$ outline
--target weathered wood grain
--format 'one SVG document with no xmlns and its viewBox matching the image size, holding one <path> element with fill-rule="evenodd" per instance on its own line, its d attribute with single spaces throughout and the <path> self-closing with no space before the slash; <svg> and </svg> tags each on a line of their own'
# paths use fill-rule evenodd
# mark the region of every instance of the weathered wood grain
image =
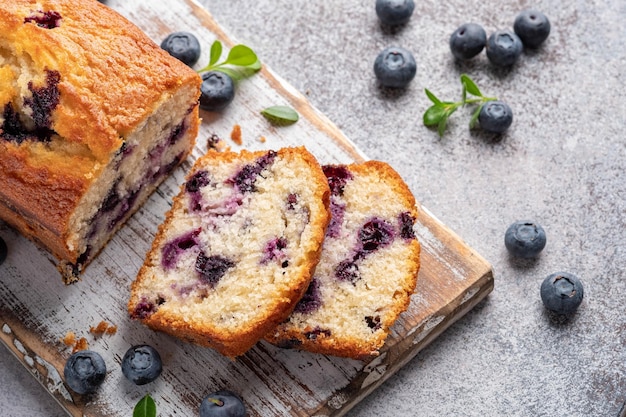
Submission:
<svg viewBox="0 0 626 417">
<path fill-rule="evenodd" d="M 187 344 L 165 335 L 156 333 L 128 319 L 126 312 L 128 289 L 152 241 L 155 231 L 193 160 L 206 151 L 206 140 L 213 133 L 227 140 L 234 125 L 242 127 L 242 146 L 230 143 L 233 149 L 274 149 L 285 146 L 305 145 L 322 163 L 342 163 L 366 160 L 365 156 L 325 117 L 308 104 L 307 100 L 268 68 L 240 84 L 233 104 L 220 115 L 205 113 L 197 145 L 191 158 L 170 177 L 116 236 L 87 270 L 81 282 L 68 287 L 62 283 L 51 257 L 0 222 L 0 233 L 10 248 L 9 258 L 0 268 L 0 339 L 72 416 L 129 416 L 136 402 L 147 392 L 156 400 L 160 415 L 185 416 L 194 415 L 203 396 L 216 389 L 228 388 L 239 392 L 244 398 L 252 416 L 340 416 L 380 384 L 488 294 L 494 288 L 491 266 L 424 208 L 420 207 L 416 232 L 422 246 L 422 258 L 417 291 L 408 310 L 397 323 L 379 358 L 366 362 L 280 349 L 262 342 L 244 356 L 234 361 L 224 358 L 212 350 Z M 206 47 L 200 63 L 208 61 L 208 46 L 217 37 L 229 48 L 235 43 L 200 5 L 191 0 L 160 2 L 138 0 L 131 2 L 109 1 L 109 5 L 123 13 L 157 42 L 174 29 L 194 32 Z M 82 397 L 74 394 L 65 387 L 61 378 L 63 366 L 72 349 L 60 340 L 69 332 L 86 339 L 90 347 L 103 355 L 108 368 L 105 383 L 95 395 Z M 160 352 L 164 363 L 164 372 L 159 380 L 146 386 L 138 387 L 124 379 L 120 369 L 121 359 L 127 348 L 137 343 L 150 343 Z M 301 120 L 291 127 L 273 128 L 259 114 L 260 109 L 277 104 L 289 104 L 301 114 Z M 96 336 L 88 330 L 103 320 L 119 327 L 116 334 Z"/>
</svg>

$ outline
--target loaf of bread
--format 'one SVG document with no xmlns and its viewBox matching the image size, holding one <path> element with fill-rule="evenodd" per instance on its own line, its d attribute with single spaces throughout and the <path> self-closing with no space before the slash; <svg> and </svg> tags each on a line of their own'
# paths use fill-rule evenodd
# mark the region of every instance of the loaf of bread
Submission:
<svg viewBox="0 0 626 417">
<path fill-rule="evenodd" d="M 209 152 L 197 160 L 158 231 L 151 249 L 132 286 L 128 307 L 130 316 L 156 330 L 163 331 L 187 341 L 213 348 L 228 357 L 236 357 L 246 352 L 274 327 L 285 320 L 306 291 L 319 258 L 326 228 L 330 219 L 329 206 L 329 187 L 319 163 L 304 147 L 273 151 Z"/>
<path fill-rule="evenodd" d="M 59 259 L 59 268 L 68 282 L 74 280 L 128 218 L 170 172 L 184 160 L 193 147 L 199 126 L 198 105 L 200 78 L 195 72 L 165 52 L 138 28 L 107 6 L 91 0 L 10 0 L 0 2 L 0 218 L 48 250 Z"/>
<path fill-rule="evenodd" d="M 391 326 L 408 307 L 411 295 L 415 290 L 419 265 L 420 246 L 414 233 L 414 224 L 417 214 L 415 199 L 401 177 L 385 162 L 370 161 L 360 164 L 323 166 L 330 185 L 332 218 L 325 237 L 321 258 L 309 288 L 289 319 L 267 335 L 266 339 L 279 347 L 294 348 L 331 355 L 361 359 L 376 356 L 386 340 Z"/>
</svg>

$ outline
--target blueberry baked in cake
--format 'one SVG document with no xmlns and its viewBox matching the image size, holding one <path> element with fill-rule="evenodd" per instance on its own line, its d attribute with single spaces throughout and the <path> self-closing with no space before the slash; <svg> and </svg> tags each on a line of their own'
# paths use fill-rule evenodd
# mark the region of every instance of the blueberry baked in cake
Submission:
<svg viewBox="0 0 626 417">
<path fill-rule="evenodd" d="M 322 169 L 314 157 L 303 147 L 264 151 L 218 152 L 210 151 L 196 161 L 157 234 L 150 251 L 132 286 L 128 307 L 130 316 L 157 330 L 163 331 L 190 342 L 213 348 L 227 357 L 235 357 L 243 354 L 272 329 L 287 318 L 308 287 L 319 257 L 330 215 L 328 210 L 330 190 Z"/>
<path fill-rule="evenodd" d="M 417 215 L 415 199 L 402 179 L 388 164 L 377 161 L 369 161 L 361 164 L 324 166 L 323 170 L 328 179 L 331 191 L 331 208 L 332 218 L 326 233 L 321 258 L 309 288 L 289 318 L 266 336 L 267 340 L 281 347 L 294 348 L 325 354 L 360 359 L 376 356 L 386 340 L 391 326 L 408 306 L 416 285 L 419 263 L 420 247 L 414 232 L 414 225 Z"/>
<path fill-rule="evenodd" d="M 60 260 L 59 267 L 67 281 L 74 280 L 128 218 L 171 171 L 185 159 L 193 147 L 199 126 L 198 109 L 200 78 L 195 72 L 162 50 L 138 28 L 110 8 L 92 0 L 9 0 L 0 2 L 0 218 L 53 253 Z"/>
</svg>

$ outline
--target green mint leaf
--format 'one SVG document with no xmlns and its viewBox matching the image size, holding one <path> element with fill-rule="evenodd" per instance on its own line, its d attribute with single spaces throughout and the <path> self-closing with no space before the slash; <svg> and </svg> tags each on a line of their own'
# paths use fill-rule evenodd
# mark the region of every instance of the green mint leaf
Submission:
<svg viewBox="0 0 626 417">
<path fill-rule="evenodd" d="M 442 117 L 438 124 L 438 131 L 439 137 L 443 137 L 444 132 L 447 124 L 448 117 L 446 116 L 447 117 Z"/>
<path fill-rule="evenodd" d="M 261 114 L 273 124 L 285 126 L 286 125 L 290 125 L 297 122 L 299 119 L 299 115 L 295 110 L 290 107 L 286 106 L 273 106 L 265 109 L 261 111 Z"/>
<path fill-rule="evenodd" d="M 220 58 L 222 53 L 222 45 L 220 41 L 216 39 L 211 46 L 210 53 L 209 67 L 210 66 L 212 66 L 216 64 Z"/>
<path fill-rule="evenodd" d="M 423 122 L 425 126 L 433 126 L 439 124 L 442 118 L 447 113 L 444 106 L 435 104 L 426 110 L 423 116 Z"/>
<path fill-rule="evenodd" d="M 224 65 L 245 66 L 254 65 L 258 60 L 258 58 L 252 49 L 244 45 L 235 45 L 230 51 Z"/>
<path fill-rule="evenodd" d="M 133 411 L 133 417 L 156 417 L 156 405 L 154 401 L 147 393 L 136 405 Z"/>
<path fill-rule="evenodd" d="M 431 92 L 427 89 L 425 89 L 425 93 L 427 96 L 434 104 L 439 105 L 441 104 L 441 101 Z"/>
<path fill-rule="evenodd" d="M 476 110 L 473 114 L 470 120 L 469 124 L 469 128 L 471 129 L 475 128 L 478 124 L 478 118 L 481 110 L 484 105 L 485 104 L 481 104 Z"/>
<path fill-rule="evenodd" d="M 465 74 L 462 74 L 460 78 L 461 78 L 461 82 L 464 88 L 464 98 L 463 102 L 465 102 L 465 91 L 470 94 L 474 96 L 481 97 L 483 96 L 477 85 L 475 83 L 470 77 Z"/>
</svg>

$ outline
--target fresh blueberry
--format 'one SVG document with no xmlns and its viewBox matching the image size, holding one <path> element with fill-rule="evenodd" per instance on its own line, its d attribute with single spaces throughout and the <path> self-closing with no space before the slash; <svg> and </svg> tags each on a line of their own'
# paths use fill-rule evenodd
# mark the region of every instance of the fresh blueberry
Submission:
<svg viewBox="0 0 626 417">
<path fill-rule="evenodd" d="M 175 32 L 168 35 L 161 43 L 161 48 L 190 67 L 194 65 L 199 59 L 201 52 L 201 47 L 197 38 L 192 33 L 182 32 Z"/>
<path fill-rule="evenodd" d="M 210 71 L 202 74 L 201 95 L 199 102 L 202 109 L 209 111 L 218 111 L 224 109 L 231 103 L 234 98 L 234 82 L 230 76 L 220 71 Z"/>
<path fill-rule="evenodd" d="M 233 392 L 226 390 L 221 390 L 210 394 L 204 398 L 200 406 L 200 417 L 246 417 L 246 408 L 243 402 L 239 396 Z"/>
<path fill-rule="evenodd" d="M 551 27 L 549 20 L 542 12 L 535 10 L 524 10 L 516 18 L 514 22 L 514 31 L 518 36 L 525 47 L 533 48 L 537 48 L 546 40 L 549 35 Z"/>
<path fill-rule="evenodd" d="M 449 44 L 451 51 L 454 57 L 460 60 L 468 60 L 474 57 L 480 53 L 486 45 L 487 39 L 486 33 L 482 26 L 474 23 L 466 23 L 457 28 L 450 37 Z"/>
<path fill-rule="evenodd" d="M 407 23 L 413 13 L 415 6 L 414 0 L 377 0 L 375 7 L 377 15 L 383 24 L 391 26 L 395 26 Z"/>
<path fill-rule="evenodd" d="M 2 265 L 6 259 L 8 255 L 8 248 L 6 242 L 0 236 L 0 265 Z"/>
<path fill-rule="evenodd" d="M 374 64 L 374 72 L 381 85 L 385 87 L 400 88 L 404 88 L 412 81 L 416 74 L 416 63 L 414 58 L 410 51 L 401 47 L 390 47 L 383 50 L 377 57 Z"/>
<path fill-rule="evenodd" d="M 511 108 L 506 103 L 499 101 L 489 101 L 482 106 L 478 118 L 480 126 L 485 131 L 493 133 L 503 133 L 511 126 L 513 119 L 513 114 Z"/>
<path fill-rule="evenodd" d="M 121 362 L 122 372 L 127 379 L 138 385 L 143 385 L 152 382 L 158 378 L 162 371 L 162 362 L 159 353 L 152 347 L 148 345 L 137 345 L 128 349 Z"/>
<path fill-rule="evenodd" d="M 499 67 L 508 67 L 514 64 L 518 59 L 522 52 L 523 46 L 519 37 L 513 32 L 509 30 L 499 30 L 491 34 L 487 41 L 486 48 L 487 57 L 492 64 Z"/>
<path fill-rule="evenodd" d="M 546 235 L 544 229 L 537 223 L 530 221 L 517 221 L 510 225 L 505 234 L 505 245 L 508 251 L 514 256 L 522 258 L 534 258 L 543 250 L 546 244 Z"/>
<path fill-rule="evenodd" d="M 578 277 L 568 272 L 557 272 L 546 277 L 541 286 L 540 291 L 541 298 L 545 307 L 549 310 L 559 314 L 568 314 L 574 312 L 582 302 L 584 294 L 582 283 Z"/>
<path fill-rule="evenodd" d="M 83 350 L 75 353 L 70 356 L 67 361 L 64 368 L 64 377 L 67 384 L 73 391 L 79 394 L 85 394 L 95 392 L 98 387 L 103 383 L 106 373 L 106 365 L 102 357 L 96 352 L 88 350 Z"/>
</svg>

